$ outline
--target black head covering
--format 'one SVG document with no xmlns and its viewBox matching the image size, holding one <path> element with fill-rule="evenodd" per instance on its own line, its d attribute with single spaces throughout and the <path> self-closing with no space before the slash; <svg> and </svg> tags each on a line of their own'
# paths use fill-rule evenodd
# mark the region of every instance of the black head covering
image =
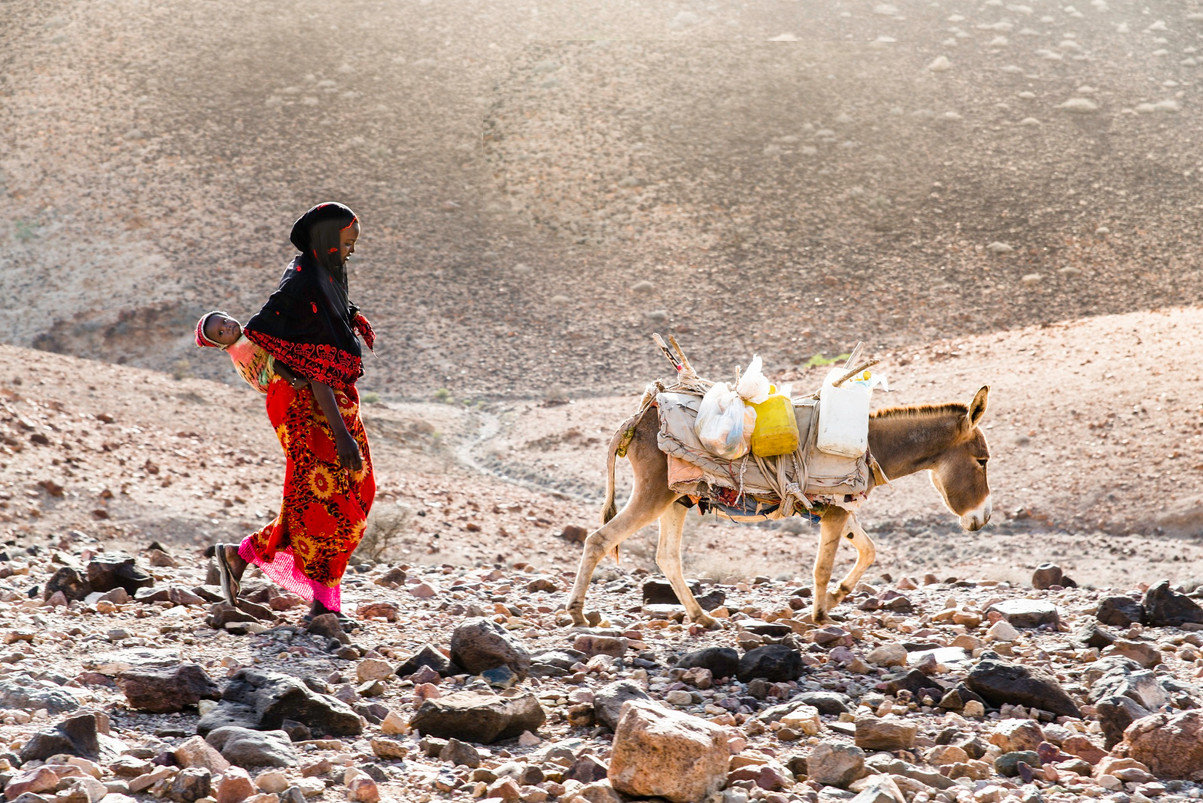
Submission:
<svg viewBox="0 0 1203 803">
<path fill-rule="evenodd" d="M 301 375 L 343 389 L 362 375 L 361 349 L 356 334 L 355 320 L 358 310 L 349 303 L 345 266 L 340 257 L 340 233 L 358 221 L 351 209 L 340 203 L 329 202 L 312 207 L 294 223 L 289 239 L 301 252 L 284 272 L 278 287 L 261 310 L 244 326 L 244 334 Z"/>
</svg>

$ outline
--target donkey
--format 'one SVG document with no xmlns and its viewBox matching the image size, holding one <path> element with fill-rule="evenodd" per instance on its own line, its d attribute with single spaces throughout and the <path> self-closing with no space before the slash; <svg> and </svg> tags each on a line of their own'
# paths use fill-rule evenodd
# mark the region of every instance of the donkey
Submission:
<svg viewBox="0 0 1203 803">
<path fill-rule="evenodd" d="M 606 507 L 603 512 L 603 525 L 586 538 L 578 571 L 566 607 L 575 625 L 585 626 L 584 602 L 589 582 L 601 558 L 641 528 L 659 518 L 659 538 L 656 561 L 684 606 L 690 620 L 709 628 L 716 621 L 701 609 L 684 579 L 681 558 L 681 540 L 688 507 L 674 503 L 683 497 L 668 487 L 667 456 L 658 448 L 659 412 L 654 405 L 619 428 L 608 446 Z M 947 507 L 959 517 L 963 529 L 974 532 L 987 524 L 992 510 L 987 474 L 989 450 L 979 424 L 985 412 L 989 387 L 983 386 L 968 406 L 959 403 L 894 407 L 876 411 L 869 419 L 868 438 L 870 452 L 880 465 L 886 478 L 893 479 L 926 470 Z M 829 505 L 821 515 L 819 547 L 814 568 L 813 621 L 817 624 L 830 622 L 829 610 L 845 599 L 877 556 L 874 544 L 849 510 Z M 614 469 L 619 446 L 632 422 L 636 424 L 626 452 L 634 472 L 634 487 L 627 503 L 616 515 Z M 857 549 L 857 561 L 832 594 L 828 592 L 836 551 L 843 536 Z"/>
</svg>

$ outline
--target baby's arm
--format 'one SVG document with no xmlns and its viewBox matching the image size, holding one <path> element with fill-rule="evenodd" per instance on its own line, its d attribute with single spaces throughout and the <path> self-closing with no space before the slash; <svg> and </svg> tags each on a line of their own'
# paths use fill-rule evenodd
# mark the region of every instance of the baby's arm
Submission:
<svg viewBox="0 0 1203 803">
<path fill-rule="evenodd" d="M 277 358 L 274 362 L 275 372 L 286 381 L 294 388 L 301 388 L 309 381 L 304 377 L 294 372 L 279 360 Z"/>
</svg>

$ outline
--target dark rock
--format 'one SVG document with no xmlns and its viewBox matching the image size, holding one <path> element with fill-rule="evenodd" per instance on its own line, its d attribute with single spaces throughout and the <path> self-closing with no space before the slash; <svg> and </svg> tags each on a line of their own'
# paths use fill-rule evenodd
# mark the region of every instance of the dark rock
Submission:
<svg viewBox="0 0 1203 803">
<path fill-rule="evenodd" d="M 479 674 L 487 670 L 502 666 L 507 667 L 520 677 L 526 677 L 530 670 L 531 660 L 529 652 L 503 627 L 498 623 L 486 618 L 468 619 L 456 628 L 451 638 L 450 647 L 451 660 L 471 674 Z"/>
<path fill-rule="evenodd" d="M 208 626 L 214 629 L 229 629 L 227 625 L 243 623 L 255 623 L 261 621 L 258 617 L 242 608 L 254 604 L 239 599 L 239 605 L 235 607 L 223 602 L 214 603 L 210 607 L 206 622 Z"/>
<path fill-rule="evenodd" d="M 333 640 L 345 645 L 350 643 L 350 639 L 343 627 L 339 616 L 335 613 L 326 613 L 314 617 L 307 623 L 306 630 L 311 635 Z"/>
<path fill-rule="evenodd" d="M 1100 603 L 1096 615 L 1097 620 L 1104 624 L 1119 627 L 1126 627 L 1142 621 L 1144 617 L 1143 605 L 1127 596 L 1112 596 L 1104 598 Z"/>
<path fill-rule="evenodd" d="M 599 759 L 592 755 L 583 755 L 575 761 L 565 774 L 565 780 L 576 780 L 585 785 L 606 779 L 608 772 L 608 767 Z"/>
<path fill-rule="evenodd" d="M 339 736 L 360 734 L 363 728 L 363 721 L 348 705 L 333 697 L 314 692 L 298 680 L 283 674 L 242 669 L 229 682 L 216 709 L 201 718 L 197 725 L 197 732 L 204 735 L 220 727 L 235 726 L 259 730 L 278 730 L 286 718 L 306 723 L 315 733 Z"/>
<path fill-rule="evenodd" d="M 456 738 L 450 738 L 445 746 L 440 750 L 439 755 L 440 760 L 449 762 L 457 766 L 465 766 L 471 768 L 479 767 L 482 761 L 479 751 L 474 747 Z"/>
<path fill-rule="evenodd" d="M 74 755 L 98 762 L 101 754 L 97 714 L 93 712 L 82 712 L 66 719 L 56 725 L 52 729 L 35 733 L 25 744 L 18 755 L 22 764 L 30 761 L 43 760 L 58 754 Z"/>
<path fill-rule="evenodd" d="M 1185 595 L 1172 591 L 1168 580 L 1163 580 L 1147 590 L 1143 599 L 1144 617 L 1143 621 L 1146 625 L 1156 627 L 1179 627 L 1186 623 L 1203 623 L 1203 609 L 1196 602 Z"/>
<path fill-rule="evenodd" d="M 968 702 L 973 701 L 981 702 L 983 706 L 987 703 L 982 697 L 971 690 L 963 683 L 958 683 L 941 697 L 938 702 L 939 707 L 946 710 L 960 712 Z"/>
<path fill-rule="evenodd" d="M 1053 586 L 1062 586 L 1064 577 L 1062 568 L 1052 563 L 1044 563 L 1039 565 L 1033 573 L 1032 584 L 1035 589 L 1046 590 Z"/>
<path fill-rule="evenodd" d="M 519 735 L 524 731 L 534 731 L 545 721 L 546 715 L 536 698 L 530 694 L 503 696 L 477 691 L 465 691 L 425 701 L 411 720 L 411 726 L 421 734 L 479 743 L 489 743 Z"/>
<path fill-rule="evenodd" d="M 689 653 L 682 657 L 675 665 L 680 668 L 704 667 L 710 670 L 714 678 L 734 677 L 738 670 L 740 662 L 739 654 L 735 649 L 727 647 L 710 647 Z"/>
<path fill-rule="evenodd" d="M 929 676 L 917 669 L 911 670 L 890 675 L 877 684 L 877 688 L 887 694 L 894 695 L 903 690 L 909 691 L 916 698 L 921 698 L 921 694 L 924 690 L 932 687 L 933 682 Z"/>
<path fill-rule="evenodd" d="M 1102 649 L 1117 640 L 1118 636 L 1095 622 L 1088 621 L 1074 633 L 1074 640 L 1088 647 Z"/>
<path fill-rule="evenodd" d="M 141 588 L 153 585 L 153 577 L 137 566 L 134 558 L 123 553 L 116 552 L 101 554 L 92 559 L 87 566 L 87 581 L 93 591 L 104 592 L 120 587 L 132 596 Z"/>
<path fill-rule="evenodd" d="M 778 644 L 758 647 L 746 652 L 739 662 L 736 676 L 742 681 L 746 682 L 754 678 L 761 678 L 770 682 L 782 682 L 796 680 L 802 676 L 804 669 L 801 652 L 785 645 Z"/>
<path fill-rule="evenodd" d="M 198 664 L 183 664 L 174 668 L 162 670 L 146 669 L 133 669 L 123 672 L 118 678 L 118 684 L 124 693 L 131 708 L 154 713 L 178 712 L 194 706 L 202 699 L 221 699 L 221 690 Z"/>
<path fill-rule="evenodd" d="M 397 669 L 395 674 L 402 677 L 407 677 L 415 673 L 422 667 L 429 667 L 444 677 L 465 673 L 457 666 L 435 646 L 428 644 L 422 647 L 419 651 L 404 661 Z"/>
<path fill-rule="evenodd" d="M 1095 712 L 1103 732 L 1105 749 L 1110 750 L 1123 739 L 1124 730 L 1136 720 L 1148 716 L 1152 713 L 1131 698 L 1124 696 L 1112 696 L 1100 699 L 1095 705 Z"/>
<path fill-rule="evenodd" d="M 966 686 L 992 705 L 997 706 L 1007 703 L 1038 708 L 1061 716 L 1080 717 L 1082 713 L 1054 677 L 1043 672 L 985 657 L 971 671 L 965 680 Z"/>
<path fill-rule="evenodd" d="M 594 711 L 596 719 L 607 728 L 614 730 L 620 717 L 623 704 L 630 700 L 652 700 L 638 685 L 628 680 L 619 680 L 602 687 L 594 692 Z"/>
<path fill-rule="evenodd" d="M 564 648 L 539 653 L 532 656 L 531 674 L 538 677 L 562 677 L 570 673 L 575 663 L 582 663 L 589 658 L 586 654 L 577 650 Z"/>
<path fill-rule="evenodd" d="M 83 600 L 93 590 L 87 581 L 77 568 L 62 566 L 55 572 L 47 582 L 43 591 L 43 599 L 49 599 L 55 592 L 62 592 L 67 599 L 76 601 Z"/>
<path fill-rule="evenodd" d="M 810 705 L 817 709 L 821 715 L 836 715 L 853 711 L 851 700 L 845 695 L 830 691 L 813 691 L 799 694 L 790 699 L 790 703 Z"/>
<path fill-rule="evenodd" d="M 205 738 L 206 742 L 221 753 L 224 758 L 232 764 L 245 768 L 272 767 L 284 768 L 297 766 L 297 759 L 289 735 L 283 730 L 262 731 L 233 726 L 227 726 L 211 730 Z"/>
<path fill-rule="evenodd" d="M 682 604 L 668 580 L 661 578 L 646 579 L 642 587 L 642 599 L 644 605 L 659 604 Z M 688 586 L 695 598 L 700 595 L 702 590 L 701 585 L 698 581 L 689 581 Z"/>
<path fill-rule="evenodd" d="M 212 774 L 207 768 L 197 767 L 199 768 L 186 768 L 182 770 L 172 779 L 168 795 L 171 799 L 180 803 L 192 803 L 210 795 Z"/>
<path fill-rule="evenodd" d="M 1017 777 L 1020 773 L 1018 765 L 1021 761 L 1034 769 L 1043 765 L 1037 752 L 1029 750 L 1006 752 L 994 760 L 994 770 L 1005 777 Z"/>
<path fill-rule="evenodd" d="M 293 743 L 312 739 L 312 732 L 307 725 L 290 719 L 284 719 L 280 728 L 289 738 Z"/>
</svg>

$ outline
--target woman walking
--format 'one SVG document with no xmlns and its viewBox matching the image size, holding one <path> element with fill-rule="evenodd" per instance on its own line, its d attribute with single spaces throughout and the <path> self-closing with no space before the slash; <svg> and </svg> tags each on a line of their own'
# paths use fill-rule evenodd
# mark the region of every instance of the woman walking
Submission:
<svg viewBox="0 0 1203 803">
<path fill-rule="evenodd" d="M 346 264 L 360 234 L 360 223 L 350 208 L 335 202 L 315 205 L 295 222 L 290 239 L 300 252 L 286 269 L 275 292 L 244 328 L 244 335 L 305 381 L 290 382 L 278 376 L 271 381 L 267 393 L 267 413 L 287 457 L 282 504 L 277 519 L 237 544 L 217 544 L 215 553 L 220 570 L 223 596 L 234 605 L 246 566 L 253 563 L 278 584 L 313 603 L 308 618 L 331 611 L 341 618 L 340 584 L 349 559 L 363 535 L 376 487 L 367 438 L 361 421 L 355 381 L 363 374 L 359 336 L 370 349 L 375 338 L 368 322 L 349 301 Z"/>
</svg>

